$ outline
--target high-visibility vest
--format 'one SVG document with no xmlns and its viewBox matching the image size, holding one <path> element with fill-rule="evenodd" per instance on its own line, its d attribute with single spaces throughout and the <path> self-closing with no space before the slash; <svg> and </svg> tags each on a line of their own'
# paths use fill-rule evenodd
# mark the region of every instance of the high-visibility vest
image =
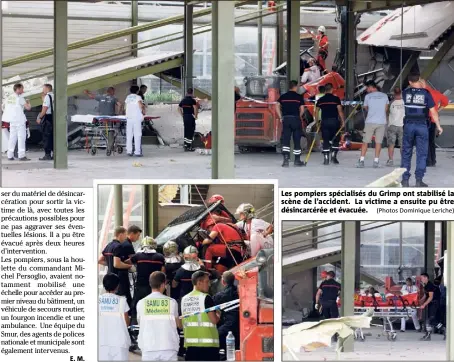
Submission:
<svg viewBox="0 0 454 362">
<path fill-rule="evenodd" d="M 193 347 L 219 347 L 219 336 L 217 328 L 210 320 L 207 313 L 202 313 L 182 319 L 183 320 L 184 334 L 184 348 Z M 181 306 L 182 314 L 183 316 L 205 310 L 205 299 L 207 294 L 194 290 L 182 298 Z"/>
<path fill-rule="evenodd" d="M 179 345 L 179 336 L 177 331 L 177 327 L 174 314 L 171 313 L 173 309 L 177 310 L 177 302 L 173 299 L 163 296 L 156 296 L 157 293 L 153 293 L 138 302 L 137 310 L 140 326 L 140 330 L 138 338 L 138 342 L 140 349 L 144 352 L 168 351 L 169 350 L 178 351 Z M 149 337 L 153 335 L 153 339 Z"/>
</svg>

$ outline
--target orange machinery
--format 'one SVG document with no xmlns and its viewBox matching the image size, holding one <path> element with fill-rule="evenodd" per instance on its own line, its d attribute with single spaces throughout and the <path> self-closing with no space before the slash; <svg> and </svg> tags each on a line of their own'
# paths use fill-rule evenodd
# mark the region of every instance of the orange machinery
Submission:
<svg viewBox="0 0 454 362">
<path fill-rule="evenodd" d="M 273 278 L 274 254 L 273 249 L 266 249 L 259 252 L 255 258 L 248 260 L 232 269 L 231 271 L 239 282 L 238 288 L 240 303 L 239 311 L 240 315 L 240 350 L 236 351 L 236 360 L 249 361 L 274 361 L 274 301 Z"/>
<path fill-rule="evenodd" d="M 276 103 L 282 93 L 287 92 L 288 85 L 286 76 L 278 75 L 272 76 L 253 76 L 245 78 L 246 93 L 244 97 L 236 103 L 235 122 L 235 142 L 239 147 L 241 151 L 248 148 L 259 147 L 272 147 L 279 148 L 282 130 L 282 125 L 277 120 Z M 303 92 L 302 96 L 307 108 L 303 121 L 303 130 L 307 124 L 312 123 L 312 116 L 314 108 L 314 102 L 309 99 L 318 93 L 318 87 L 328 83 L 332 83 L 334 87 L 334 94 L 344 99 L 345 95 L 344 84 L 344 80 L 337 72 L 330 72 L 316 81 L 303 85 Z"/>
</svg>

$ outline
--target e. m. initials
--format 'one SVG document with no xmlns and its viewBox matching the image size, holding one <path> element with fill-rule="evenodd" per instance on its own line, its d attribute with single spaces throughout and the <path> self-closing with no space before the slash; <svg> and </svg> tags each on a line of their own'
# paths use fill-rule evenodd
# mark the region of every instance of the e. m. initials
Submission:
<svg viewBox="0 0 454 362">
<path fill-rule="evenodd" d="M 75 356 L 70 356 L 70 361 L 73 362 L 77 361 L 78 362 L 83 362 L 85 361 L 83 356 L 79 356 L 73 357 Z"/>
</svg>

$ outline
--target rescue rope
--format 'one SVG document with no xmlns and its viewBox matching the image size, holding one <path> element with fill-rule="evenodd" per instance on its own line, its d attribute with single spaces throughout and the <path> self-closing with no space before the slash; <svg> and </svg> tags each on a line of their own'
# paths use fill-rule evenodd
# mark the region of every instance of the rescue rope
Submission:
<svg viewBox="0 0 454 362">
<path fill-rule="evenodd" d="M 222 238 L 220 238 L 225 245 L 227 249 L 232 257 L 233 261 L 234 261 L 236 266 L 238 266 L 238 264 L 235 257 L 234 257 L 233 253 L 224 239 L 223 241 L 223 236 Z M 196 190 L 200 197 L 204 205 L 207 210 L 209 209 L 196 184 L 195 186 Z M 213 221 L 216 227 L 217 224 L 215 220 L 214 220 L 210 211 L 208 211 L 209 214 Z M 222 234 L 221 235 L 222 237 Z"/>
</svg>

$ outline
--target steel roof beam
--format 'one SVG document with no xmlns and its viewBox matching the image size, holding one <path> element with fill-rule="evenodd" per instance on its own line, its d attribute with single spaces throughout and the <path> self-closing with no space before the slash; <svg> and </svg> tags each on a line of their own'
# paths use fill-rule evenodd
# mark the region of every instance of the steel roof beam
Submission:
<svg viewBox="0 0 454 362">
<path fill-rule="evenodd" d="M 347 6 L 348 1 L 352 3 L 352 8 L 353 12 L 370 12 L 382 10 L 389 10 L 399 8 L 402 6 L 403 1 L 398 0 L 378 1 L 368 1 L 346 0 L 336 0 L 336 4 L 340 6 Z M 404 6 L 409 6 L 422 5 L 437 2 L 440 0 L 407 0 L 404 2 Z"/>
<path fill-rule="evenodd" d="M 439 66 L 443 59 L 453 46 L 454 44 L 454 30 L 452 30 L 450 36 L 443 43 L 443 44 L 424 69 L 421 74 L 422 79 L 429 79 L 432 74 Z"/>
<path fill-rule="evenodd" d="M 132 35 L 136 33 L 145 31 L 184 21 L 184 15 L 178 15 L 149 23 L 128 28 L 104 34 L 90 38 L 78 41 L 68 44 L 68 51 L 81 48 L 110 40 Z M 18 57 L 3 61 L 3 67 L 8 67 L 29 61 L 43 58 L 52 55 L 54 51 L 53 47 L 44 50 L 28 54 Z M 200 10 L 193 13 L 193 18 L 205 16 L 211 13 L 212 9 L 208 8 L 206 9 Z M 235 7 L 237 7 L 254 1 L 235 1 Z"/>
</svg>

